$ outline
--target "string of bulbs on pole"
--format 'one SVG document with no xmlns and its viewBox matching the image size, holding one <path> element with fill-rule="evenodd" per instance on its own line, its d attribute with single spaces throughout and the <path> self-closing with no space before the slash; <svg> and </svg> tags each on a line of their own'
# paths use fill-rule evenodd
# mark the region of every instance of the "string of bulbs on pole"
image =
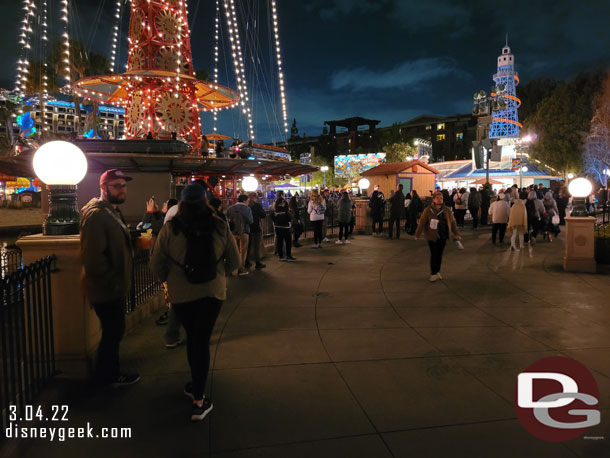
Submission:
<svg viewBox="0 0 610 458">
<path fill-rule="evenodd" d="M 279 81 L 282 110 L 284 129 L 284 133 L 288 133 L 288 123 L 285 92 L 282 64 L 280 43 L 279 36 L 279 31 L 277 9 L 276 2 L 275 0 L 271 0 L 272 14 L 273 25 L 275 41 L 275 47 L 278 69 L 278 77 Z"/>
<path fill-rule="evenodd" d="M 249 130 L 249 137 L 252 141 L 255 138 L 254 133 L 251 110 L 249 106 L 249 98 L 246 79 L 245 69 L 239 36 L 238 26 L 234 0 L 224 0 L 227 24 L 229 32 L 229 38 L 231 43 L 235 70 L 237 81 L 238 90 L 240 95 L 240 104 L 242 107 L 242 113 L 247 115 Z"/>
<path fill-rule="evenodd" d="M 215 32 L 214 61 L 214 77 L 215 89 L 218 89 L 218 76 L 219 54 L 219 47 L 220 19 L 220 4 L 219 0 L 216 0 Z M 218 109 L 214 107 L 213 112 L 213 131 L 217 132 Z"/>
<path fill-rule="evenodd" d="M 64 45 L 63 55 L 64 71 L 64 75 L 68 84 L 71 85 L 70 53 L 69 32 L 69 0 L 61 0 L 61 10 L 60 8 L 61 19 L 64 23 L 64 33 L 62 34 Z"/>
<path fill-rule="evenodd" d="M 122 0 L 116 0 L 115 16 L 115 23 L 113 29 L 113 36 L 111 48 L 110 65 L 110 69 L 112 73 L 116 72 L 115 65 L 118 49 L 118 40 L 121 20 L 122 12 Z"/>
<path fill-rule="evenodd" d="M 33 0 L 23 0 L 24 17 L 22 23 L 19 43 L 21 44 L 21 56 L 18 61 L 17 70 L 17 75 L 16 88 L 21 97 L 26 93 L 27 81 L 29 70 L 29 62 L 28 58 L 31 47 L 30 42 L 30 36 L 33 31 L 31 25 L 31 19 L 35 14 L 35 5 Z"/>
</svg>

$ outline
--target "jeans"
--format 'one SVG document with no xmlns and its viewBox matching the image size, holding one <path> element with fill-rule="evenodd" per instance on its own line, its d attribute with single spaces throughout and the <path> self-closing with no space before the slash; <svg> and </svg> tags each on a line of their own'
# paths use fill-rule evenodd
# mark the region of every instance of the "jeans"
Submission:
<svg viewBox="0 0 610 458">
<path fill-rule="evenodd" d="M 455 210 L 455 214 L 456 224 L 459 226 L 463 226 L 464 224 L 464 219 L 466 211 L 465 209 L 457 209 Z"/>
<path fill-rule="evenodd" d="M 348 238 L 349 233 L 349 229 L 350 223 L 341 223 L 340 221 L 339 226 L 339 240 L 346 239 Z"/>
<path fill-rule="evenodd" d="M 321 220 L 317 220 L 319 221 L 312 221 L 313 228 L 314 234 L 314 245 L 317 245 L 322 243 L 322 227 L 323 221 Z"/>
<path fill-rule="evenodd" d="M 262 239 L 263 237 L 262 232 L 253 232 L 250 233 L 248 249 L 248 254 L 246 264 L 249 264 L 253 259 L 257 265 L 261 263 L 261 251 Z"/>
<path fill-rule="evenodd" d="M 125 302 L 123 298 L 117 300 L 95 304 L 93 306 L 101 324 L 102 330 L 102 336 L 98 347 L 95 377 L 101 381 L 106 382 L 110 382 L 116 379 L 120 375 L 119 352 L 119 345 L 125 331 Z"/>
<path fill-rule="evenodd" d="M 275 227 L 276 243 L 276 249 L 279 257 L 284 259 L 284 243 L 286 247 L 286 257 L 291 257 L 291 246 L 292 246 L 290 228 L 283 228 Z"/>
<path fill-rule="evenodd" d="M 407 232 L 411 235 L 415 234 L 417 228 L 418 222 L 418 218 L 419 212 L 415 211 L 412 211 L 408 212 L 409 225 L 409 229 Z"/>
<path fill-rule="evenodd" d="M 440 272 L 442 261 L 442 257 L 443 253 L 446 243 L 447 239 L 439 239 L 436 241 L 428 241 L 429 246 L 430 250 L 430 265 L 431 275 L 434 275 Z"/>
<path fill-rule="evenodd" d="M 391 215 L 389 221 L 389 237 L 392 238 L 393 236 L 393 231 L 394 223 L 396 226 L 396 238 L 400 238 L 400 215 Z"/>
<path fill-rule="evenodd" d="M 494 243 L 495 245 L 496 239 L 496 235 L 499 230 L 499 243 L 503 243 L 504 238 L 507 226 L 507 223 L 493 223 L 492 226 L 492 243 Z"/>
<path fill-rule="evenodd" d="M 222 301 L 215 298 L 206 297 L 192 301 L 175 304 L 173 306 L 179 319 L 182 323 L 186 331 L 187 339 L 187 357 L 191 373 L 193 388 L 193 395 L 195 400 L 202 400 L 205 386 L 209 369 L 210 356 L 209 345 L 211 335 L 222 305 Z"/>
</svg>

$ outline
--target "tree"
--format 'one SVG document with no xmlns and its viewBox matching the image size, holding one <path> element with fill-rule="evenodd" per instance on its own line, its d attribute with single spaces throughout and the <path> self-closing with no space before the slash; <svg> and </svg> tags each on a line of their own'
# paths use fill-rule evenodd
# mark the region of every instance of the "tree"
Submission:
<svg viewBox="0 0 610 458">
<path fill-rule="evenodd" d="M 411 144 L 404 142 L 398 142 L 393 144 L 384 146 L 383 151 L 387 154 L 385 159 L 387 163 L 397 162 L 404 162 L 408 156 L 414 156 L 417 152 L 417 148 Z"/>
<path fill-rule="evenodd" d="M 532 145 L 530 150 L 533 157 L 550 166 L 561 171 L 565 174 L 570 171 L 577 172 L 581 171 L 583 167 L 582 154 L 584 139 L 589 131 L 593 112 L 592 103 L 595 95 L 600 89 L 603 73 L 598 72 L 580 74 L 573 80 L 566 84 L 559 85 L 552 94 L 539 103 L 535 113 L 525 121 L 525 129 L 534 132 L 538 135 L 537 141 Z"/>
<path fill-rule="evenodd" d="M 379 139 L 378 150 L 386 146 L 391 145 L 398 143 L 404 142 L 406 138 L 402 133 L 399 123 L 393 123 L 391 127 L 385 130 Z"/>
<path fill-rule="evenodd" d="M 298 137 L 298 130 L 296 120 L 296 118 L 293 118 L 293 121 L 291 127 L 290 134 L 290 138 L 294 138 Z"/>
<path fill-rule="evenodd" d="M 83 43 L 74 40 L 70 40 L 70 60 L 69 64 L 71 81 L 75 82 L 85 77 L 90 76 L 106 74 L 110 73 L 110 67 L 108 59 L 103 55 L 88 51 Z M 65 64 L 63 56 L 64 45 L 61 41 L 57 40 L 53 43 L 51 57 L 51 62 L 57 76 L 58 75 L 63 75 L 65 70 Z M 73 99 L 75 106 L 75 132 L 80 133 L 80 129 L 81 109 L 80 111 L 81 98 L 73 91 Z M 98 106 L 93 106 L 96 110 Z"/>
<path fill-rule="evenodd" d="M 517 86 L 517 97 L 521 99 L 522 103 L 519 109 L 519 119 L 523 122 L 535 113 L 537 107 L 543 100 L 551 95 L 561 82 L 548 78 L 538 78 L 528 82 L 527 84 Z"/>
<path fill-rule="evenodd" d="M 610 74 L 608 74 L 604 83 L 602 92 L 596 98 L 594 104 L 596 107 L 589 132 L 585 140 L 583 154 L 584 171 L 588 174 L 594 176 L 602 185 L 606 185 L 608 178 L 607 170 L 610 169 Z"/>
</svg>

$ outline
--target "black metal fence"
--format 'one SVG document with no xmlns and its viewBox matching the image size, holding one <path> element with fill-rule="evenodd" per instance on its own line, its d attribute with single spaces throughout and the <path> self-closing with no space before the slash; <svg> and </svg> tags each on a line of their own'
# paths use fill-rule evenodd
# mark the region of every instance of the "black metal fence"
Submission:
<svg viewBox="0 0 610 458">
<path fill-rule="evenodd" d="M 5 278 L 9 274 L 23 267 L 21 249 L 16 246 L 9 246 L 5 245 L 0 248 L 0 278 Z"/>
<path fill-rule="evenodd" d="M 138 306 L 153 296 L 161 290 L 161 284 L 151 271 L 149 267 L 150 255 L 149 250 L 138 249 L 135 254 L 133 259 L 132 280 L 132 284 L 130 292 L 127 298 L 127 312 L 132 312 Z"/>
<path fill-rule="evenodd" d="M 595 230 L 595 257 L 598 264 L 610 264 L 610 206 L 604 205 L 601 210 L 601 214 L 598 213 L 597 218 L 597 222 Z"/>
<path fill-rule="evenodd" d="M 0 443 L 4 438 L 4 432 L 8 424 L 12 406 L 17 409 L 17 418 L 21 415 L 26 404 L 30 403 L 40 391 L 47 380 L 55 374 L 52 306 L 51 293 L 51 274 L 54 270 L 55 256 L 49 256 L 22 268 L 7 273 L 0 281 L 0 401 L 2 432 L 0 436 Z"/>
</svg>

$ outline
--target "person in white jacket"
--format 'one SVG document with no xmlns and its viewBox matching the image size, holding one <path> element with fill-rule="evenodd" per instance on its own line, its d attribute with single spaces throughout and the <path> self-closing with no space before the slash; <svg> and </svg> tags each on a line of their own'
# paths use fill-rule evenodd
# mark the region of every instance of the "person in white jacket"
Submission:
<svg viewBox="0 0 610 458">
<path fill-rule="evenodd" d="M 322 227 L 326 208 L 325 201 L 320 195 L 318 189 L 311 190 L 312 191 L 308 205 L 308 213 L 314 229 L 314 244 L 312 248 L 321 248 L 322 238 L 323 238 Z"/>
<path fill-rule="evenodd" d="M 500 193 L 496 201 L 491 204 L 489 211 L 492 223 L 492 243 L 496 245 L 496 237 L 499 231 L 499 243 L 502 245 L 505 235 L 510 212 L 510 205 L 505 199 L 504 193 Z"/>
</svg>

